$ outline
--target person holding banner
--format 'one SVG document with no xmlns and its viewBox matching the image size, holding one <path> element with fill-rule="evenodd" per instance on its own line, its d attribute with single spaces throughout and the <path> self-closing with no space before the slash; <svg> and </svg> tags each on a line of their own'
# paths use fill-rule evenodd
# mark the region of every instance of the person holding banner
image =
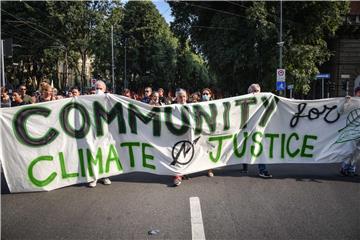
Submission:
<svg viewBox="0 0 360 240">
<path fill-rule="evenodd" d="M 11 107 L 11 99 L 8 94 L 8 89 L 6 87 L 2 87 L 1 90 L 1 108 L 7 107 Z"/>
<path fill-rule="evenodd" d="M 133 98 L 131 97 L 131 93 L 130 89 L 126 88 L 122 91 L 122 96 L 128 97 L 129 98 Z"/>
<path fill-rule="evenodd" d="M 357 176 L 356 171 L 356 164 L 358 160 L 359 162 L 360 156 L 360 139 L 356 139 L 351 141 L 351 143 L 353 146 L 353 152 L 346 156 L 344 160 L 341 165 L 340 174 L 344 176 Z M 355 111 L 356 111 L 352 116 L 356 114 L 356 113 L 360 111 L 360 107 L 352 102 L 350 96 L 346 96 L 345 99 L 346 97 L 344 104 L 339 107 L 339 113 L 349 113 Z M 355 92 L 354 97 L 359 98 L 360 98 L 360 86 L 359 86 L 355 88 Z"/>
<path fill-rule="evenodd" d="M 21 97 L 21 94 L 20 96 L 19 92 L 15 91 L 15 93 L 14 91 L 12 97 L 12 101 L 11 105 L 12 107 L 25 105 L 25 103 Z"/>
<path fill-rule="evenodd" d="M 141 102 L 143 102 L 149 104 L 150 100 L 151 100 L 152 88 L 150 87 L 146 87 L 144 92 L 144 96 L 141 100 Z"/>
<path fill-rule="evenodd" d="M 81 95 L 80 92 L 79 88 L 78 87 L 74 87 L 71 89 L 72 97 L 77 97 Z"/>
<path fill-rule="evenodd" d="M 272 176 L 268 171 L 265 164 L 258 164 L 258 175 L 262 178 L 272 178 Z M 252 94 L 260 93 L 261 91 L 260 85 L 256 83 L 255 84 L 251 84 L 248 89 L 248 93 L 254 93 Z M 248 164 L 243 164 L 243 168 L 239 171 L 242 173 L 247 173 L 248 171 Z"/>
<path fill-rule="evenodd" d="M 187 93 L 183 88 L 182 90 L 181 88 L 176 91 L 176 103 L 179 104 L 186 104 L 187 102 Z M 185 178 L 186 178 L 186 176 L 178 175 L 174 177 L 174 185 L 175 187 L 180 185 L 182 183 L 182 179 Z"/>
<path fill-rule="evenodd" d="M 158 91 L 157 91 L 159 94 L 159 100 L 161 105 L 165 105 L 165 104 L 164 89 L 162 88 L 158 88 Z"/>
<path fill-rule="evenodd" d="M 210 101 L 213 100 L 213 96 L 212 91 L 208 88 L 204 88 L 202 91 L 201 100 L 202 102 L 206 101 Z M 209 169 L 208 172 L 208 176 L 210 177 L 214 177 L 214 174 L 212 169 Z"/>
<path fill-rule="evenodd" d="M 18 93 L 19 93 L 21 97 L 24 102 L 24 104 L 32 104 L 33 102 L 31 96 L 30 96 L 26 94 L 27 90 L 27 89 L 26 85 L 22 84 L 21 84 L 18 89 Z"/>
<path fill-rule="evenodd" d="M 53 89 L 49 84 L 45 83 L 41 86 L 41 93 L 38 97 L 37 101 L 35 102 L 39 103 L 42 102 L 46 102 L 55 100 L 55 98 L 53 96 Z"/>
<path fill-rule="evenodd" d="M 100 95 L 105 94 L 106 90 L 106 85 L 103 81 L 99 80 L 97 82 L 96 80 L 95 87 L 96 91 L 96 95 Z M 104 185 L 110 185 L 111 183 L 110 179 L 108 178 L 102 178 L 104 179 L 100 179 Z M 97 183 L 97 179 L 95 179 L 95 180 L 89 183 L 89 187 L 93 188 L 96 187 Z"/>
<path fill-rule="evenodd" d="M 155 92 L 152 92 L 149 104 L 155 106 L 162 106 L 162 103 L 160 101 L 160 97 L 158 92 L 157 91 L 153 91 Z"/>
</svg>

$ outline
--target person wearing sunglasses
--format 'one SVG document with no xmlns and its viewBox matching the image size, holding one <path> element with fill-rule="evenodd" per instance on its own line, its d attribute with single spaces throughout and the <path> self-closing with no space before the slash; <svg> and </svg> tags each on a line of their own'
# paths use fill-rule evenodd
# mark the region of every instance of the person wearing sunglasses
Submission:
<svg viewBox="0 0 360 240">
<path fill-rule="evenodd" d="M 272 176 L 268 171 L 266 167 L 266 164 L 258 164 L 258 175 L 262 178 L 272 178 Z M 261 89 L 259 84 L 255 83 L 256 84 L 251 84 L 248 89 L 248 93 L 251 93 L 256 94 L 261 92 Z M 239 171 L 242 173 L 247 173 L 248 171 L 248 164 L 243 164 L 243 168 Z"/>
<path fill-rule="evenodd" d="M 144 93 L 144 97 L 141 99 L 141 103 L 142 102 L 149 104 L 151 100 L 152 88 L 150 87 L 146 87 Z"/>
<path fill-rule="evenodd" d="M 18 87 L 18 92 L 20 95 L 24 103 L 25 104 L 29 104 L 33 103 L 33 101 L 31 97 L 32 96 L 30 96 L 26 94 L 27 90 L 27 89 L 26 85 L 23 85 L 23 84 Z"/>
</svg>

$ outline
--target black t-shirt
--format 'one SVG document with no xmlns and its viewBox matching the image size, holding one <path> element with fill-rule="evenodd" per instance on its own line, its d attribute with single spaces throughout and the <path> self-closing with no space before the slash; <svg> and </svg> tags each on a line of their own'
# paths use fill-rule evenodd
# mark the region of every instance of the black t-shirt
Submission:
<svg viewBox="0 0 360 240">
<path fill-rule="evenodd" d="M 20 103 L 13 101 L 12 101 L 11 105 L 12 107 L 21 106 L 26 104 L 24 101 Z"/>
</svg>

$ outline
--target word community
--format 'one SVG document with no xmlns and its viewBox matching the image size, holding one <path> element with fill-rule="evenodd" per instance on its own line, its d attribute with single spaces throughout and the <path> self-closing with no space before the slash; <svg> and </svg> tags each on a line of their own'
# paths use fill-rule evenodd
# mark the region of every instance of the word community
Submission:
<svg viewBox="0 0 360 240">
<path fill-rule="evenodd" d="M 223 126 L 220 130 L 225 131 L 230 129 L 231 124 L 235 124 L 239 122 L 239 128 L 245 128 L 249 118 L 250 108 L 258 105 L 258 101 L 256 97 L 251 97 L 234 101 L 233 105 L 229 102 L 222 102 L 223 113 L 219 117 L 218 105 L 212 103 L 208 104 L 209 112 L 202 105 L 180 106 L 181 124 L 173 122 L 173 107 L 163 107 L 165 108 L 153 107 L 144 114 L 137 106 L 132 103 L 128 103 L 126 107 L 120 102 L 115 103 L 109 111 L 105 109 L 104 105 L 97 101 L 93 102 L 92 109 L 96 137 L 102 137 L 104 134 L 104 123 L 109 124 L 117 119 L 117 134 L 127 134 L 129 129 L 131 134 L 138 134 L 138 121 L 147 124 L 152 123 L 152 133 L 154 137 L 160 137 L 163 125 L 165 125 L 168 131 L 174 135 L 179 136 L 186 134 L 191 129 L 192 125 L 191 120 L 194 121 L 196 135 L 203 133 L 205 123 L 211 134 L 216 131 L 220 121 Z M 60 130 L 52 127 L 42 136 L 38 136 L 34 137 L 29 134 L 27 123 L 29 118 L 42 118 L 44 122 L 52 113 L 50 108 L 35 105 L 19 110 L 13 119 L 13 125 L 15 134 L 19 142 L 32 147 L 42 147 L 54 141 L 60 134 Z M 86 107 L 80 103 L 74 102 L 70 102 L 61 109 L 59 115 L 59 120 L 62 130 L 69 136 L 77 139 L 81 139 L 87 136 L 92 125 L 90 114 Z M 265 110 L 259 122 L 260 127 L 264 127 L 272 114 L 276 109 L 276 98 L 271 99 L 262 96 L 261 101 Z M 81 118 L 82 125 L 77 129 L 73 128 L 72 121 L 70 113 L 76 110 Z M 240 109 L 240 115 L 232 123 L 230 117 L 231 107 L 236 107 Z M 127 112 L 126 117 L 124 112 Z"/>
</svg>

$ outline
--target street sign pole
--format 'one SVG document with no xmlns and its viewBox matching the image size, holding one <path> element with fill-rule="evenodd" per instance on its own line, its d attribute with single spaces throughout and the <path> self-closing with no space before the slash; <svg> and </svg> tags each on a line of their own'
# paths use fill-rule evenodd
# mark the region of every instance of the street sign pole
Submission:
<svg viewBox="0 0 360 240">
<path fill-rule="evenodd" d="M 323 99 L 325 96 L 325 85 L 324 87 L 325 81 L 324 83 L 325 79 L 330 79 L 331 77 L 330 73 L 320 73 L 316 75 L 316 79 L 322 80 L 321 81 L 321 98 Z"/>
<path fill-rule="evenodd" d="M 284 69 L 277 69 L 276 74 L 276 90 L 279 91 L 279 95 L 285 95 L 282 93 L 286 93 L 286 70 Z"/>
<path fill-rule="evenodd" d="M 6 83 L 5 80 L 5 76 L 4 61 L 4 40 L 1 40 L 1 81 L 0 85 L 1 83 L 0 87 L 3 86 L 5 87 Z"/>
<path fill-rule="evenodd" d="M 126 48 L 127 40 L 125 37 L 124 44 L 124 89 L 127 88 L 127 67 L 126 60 L 127 62 L 126 57 L 127 57 L 126 54 Z"/>
<path fill-rule="evenodd" d="M 1 47 L 0 51 L 1 57 L 0 55 L 1 65 L 1 75 L 0 88 L 1 90 L 1 87 L 5 87 L 6 83 L 5 82 L 5 78 L 4 61 L 4 40 L 1 40 L 0 47 Z M 1 96 L 0 98 L 0 109 L 1 107 Z"/>
<path fill-rule="evenodd" d="M 115 83 L 114 68 L 115 68 L 114 63 L 114 40 L 113 25 L 111 25 L 111 42 L 112 58 L 112 90 L 114 94 L 115 92 Z"/>
<path fill-rule="evenodd" d="M 281 69 L 283 68 L 283 64 L 282 60 L 283 56 L 283 51 L 282 32 L 283 23 L 281 22 L 283 21 L 282 17 L 282 0 L 280 0 L 280 20 L 279 43 L 279 68 Z M 284 92 L 282 91 L 278 92 L 280 93 L 280 96 L 282 96 L 286 97 L 286 89 L 285 87 Z"/>
</svg>

